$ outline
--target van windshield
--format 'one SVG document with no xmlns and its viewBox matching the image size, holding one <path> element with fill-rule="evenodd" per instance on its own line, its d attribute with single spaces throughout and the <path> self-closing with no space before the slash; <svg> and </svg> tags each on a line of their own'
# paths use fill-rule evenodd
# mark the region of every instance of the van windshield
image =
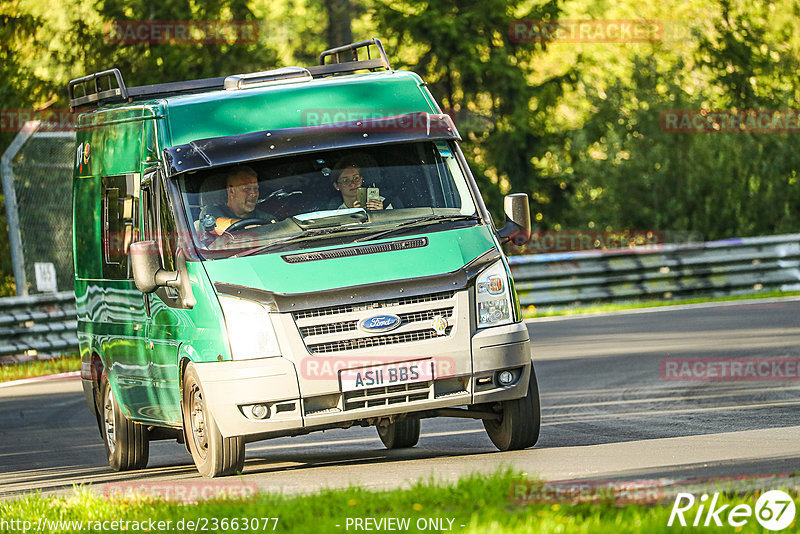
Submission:
<svg viewBox="0 0 800 534">
<path fill-rule="evenodd" d="M 178 178 L 183 203 L 196 244 L 207 258 L 255 254 L 324 246 L 449 229 L 458 226 L 478 224 L 479 218 L 466 178 L 455 156 L 455 147 L 447 141 L 359 147 L 359 149 L 336 150 L 240 164 L 224 168 L 189 173 Z"/>
</svg>

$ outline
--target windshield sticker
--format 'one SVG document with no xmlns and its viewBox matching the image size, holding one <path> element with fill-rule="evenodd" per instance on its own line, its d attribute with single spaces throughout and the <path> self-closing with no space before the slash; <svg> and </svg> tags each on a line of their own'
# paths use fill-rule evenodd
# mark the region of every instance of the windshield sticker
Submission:
<svg viewBox="0 0 800 534">
<path fill-rule="evenodd" d="M 436 146 L 440 155 L 444 158 L 452 158 L 453 156 L 449 146 L 446 142 L 436 142 Z"/>
</svg>

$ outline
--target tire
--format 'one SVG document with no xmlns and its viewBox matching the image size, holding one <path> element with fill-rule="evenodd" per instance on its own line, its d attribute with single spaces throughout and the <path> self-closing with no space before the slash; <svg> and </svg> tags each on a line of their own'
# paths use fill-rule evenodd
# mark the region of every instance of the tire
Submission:
<svg viewBox="0 0 800 534">
<path fill-rule="evenodd" d="M 484 419 L 483 423 L 489 437 L 493 443 L 500 451 L 519 450 L 531 447 L 538 441 L 541 421 L 539 392 L 535 373 L 532 364 L 530 378 L 526 397 L 500 403 L 500 412 L 502 417 L 498 420 Z"/>
<path fill-rule="evenodd" d="M 147 429 L 144 425 L 128 420 L 122 412 L 115 398 L 107 376 L 103 376 L 101 383 L 101 425 L 104 442 L 109 465 L 116 471 L 125 471 L 142 469 L 146 467 L 149 459 L 149 438 Z"/>
<path fill-rule="evenodd" d="M 187 444 L 197 468 L 201 475 L 208 478 L 212 478 L 240 473 L 243 469 L 245 457 L 245 443 L 243 437 L 223 438 L 205 400 L 203 389 L 193 365 L 189 364 L 184 373 L 182 384 L 182 407 L 183 421 Z"/>
<path fill-rule="evenodd" d="M 409 448 L 415 446 L 418 442 L 420 434 L 420 419 L 406 419 L 383 426 L 378 425 L 376 428 L 380 439 L 387 449 L 394 449 Z"/>
</svg>

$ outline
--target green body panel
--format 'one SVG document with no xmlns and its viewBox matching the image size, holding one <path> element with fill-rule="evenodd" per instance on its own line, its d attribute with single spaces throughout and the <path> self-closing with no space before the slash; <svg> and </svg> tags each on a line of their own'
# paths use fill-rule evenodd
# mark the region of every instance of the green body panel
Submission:
<svg viewBox="0 0 800 534">
<path fill-rule="evenodd" d="M 201 262 L 188 262 L 187 267 L 196 304 L 192 309 L 181 309 L 168 307 L 157 294 L 150 295 L 151 309 L 151 321 L 149 325 L 148 338 L 154 343 L 150 357 L 150 373 L 159 392 L 160 407 L 166 420 L 174 424 L 180 424 L 181 416 L 178 368 L 181 352 L 197 363 L 231 359 L 222 313 L 215 292 L 206 275 Z"/>
<path fill-rule="evenodd" d="M 422 277 L 454 272 L 495 246 L 489 226 L 477 226 L 468 228 L 425 234 L 429 241 L 427 247 L 382 253 L 292 264 L 286 262 L 277 254 L 219 260 L 204 262 L 211 281 L 241 285 L 285 294 L 315 292 L 345 287 L 373 284 L 387 281 Z M 308 249 L 314 251 L 325 249 Z"/>
<path fill-rule="evenodd" d="M 80 115 L 77 124 L 77 142 L 79 147 L 89 142 L 88 163 L 76 169 L 76 175 L 98 177 L 141 172 L 141 158 L 142 126 L 144 121 L 153 117 L 153 112 L 140 106 L 107 110 Z"/>
<path fill-rule="evenodd" d="M 171 98 L 165 102 L 168 119 L 169 146 L 185 144 L 195 140 L 276 129 L 307 126 L 416 112 L 436 113 L 436 107 L 429 98 L 420 78 L 413 73 L 395 72 L 383 74 L 373 74 L 326 78 L 312 82 L 282 85 L 237 91 L 221 91 Z"/>
<path fill-rule="evenodd" d="M 99 354 L 113 384 L 116 395 L 127 414 L 134 418 L 139 414 L 146 413 L 157 401 L 151 387 L 147 360 L 146 329 L 147 318 L 144 312 L 143 294 L 135 288 L 132 281 L 92 280 L 76 280 L 76 299 L 78 310 L 78 335 L 85 334 L 91 341 L 91 350 Z"/>
<path fill-rule="evenodd" d="M 179 353 L 184 343 L 191 346 L 182 349 L 198 362 L 230 359 L 223 318 L 213 289 L 200 263 L 191 261 L 187 266 L 197 304 L 191 310 L 171 308 L 156 294 L 144 295 L 136 288 L 132 280 L 76 280 L 76 300 L 78 308 L 79 345 L 84 360 L 88 361 L 92 353 L 97 353 L 101 358 L 123 411 L 131 419 L 142 422 L 180 424 L 180 386 L 178 376 Z M 144 299 L 149 299 L 151 315 L 145 313 Z"/>
</svg>

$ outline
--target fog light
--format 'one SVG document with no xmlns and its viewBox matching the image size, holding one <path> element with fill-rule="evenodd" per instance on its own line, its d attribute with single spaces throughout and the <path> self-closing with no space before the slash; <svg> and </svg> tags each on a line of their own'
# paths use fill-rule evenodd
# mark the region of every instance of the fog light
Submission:
<svg viewBox="0 0 800 534">
<path fill-rule="evenodd" d="M 509 371 L 501 371 L 498 376 L 498 381 L 500 385 L 506 386 L 512 383 L 514 379 L 514 374 Z"/>
<path fill-rule="evenodd" d="M 269 410 L 267 405 L 261 404 L 257 404 L 252 406 L 250 411 L 252 416 L 257 419 L 264 419 L 269 417 Z"/>
</svg>

